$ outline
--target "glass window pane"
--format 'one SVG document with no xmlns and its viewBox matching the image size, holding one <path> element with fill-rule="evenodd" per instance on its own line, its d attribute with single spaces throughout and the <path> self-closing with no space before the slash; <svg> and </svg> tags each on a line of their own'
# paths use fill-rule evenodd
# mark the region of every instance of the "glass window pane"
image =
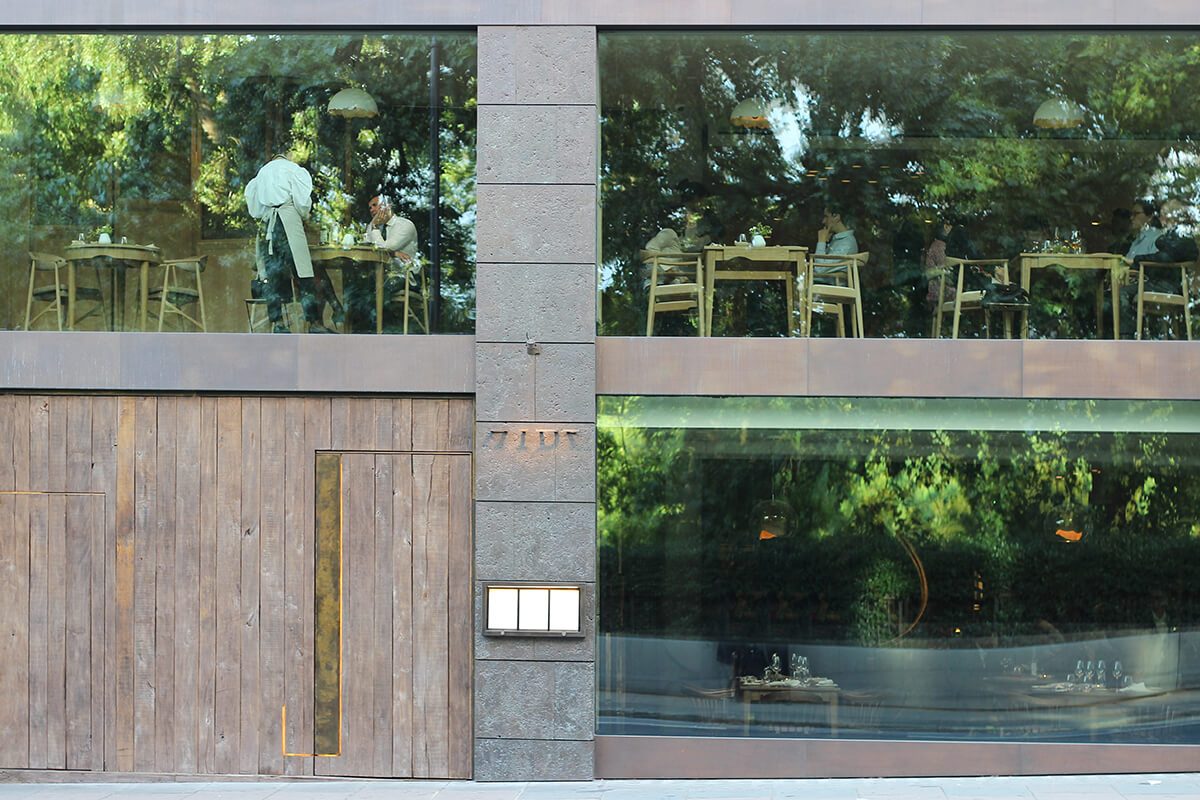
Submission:
<svg viewBox="0 0 1200 800">
<path fill-rule="evenodd" d="M 549 599 L 549 629 L 555 631 L 578 631 L 580 626 L 579 612 L 580 594 L 578 589 L 572 588 L 568 589 L 551 589 Z"/>
<path fill-rule="evenodd" d="M 549 590 L 544 588 L 538 589 L 520 589 L 519 626 L 522 630 L 537 631 L 548 631 L 549 607 Z"/>
<path fill-rule="evenodd" d="M 500 588 L 488 587 L 488 613 L 487 628 L 494 630 L 515 630 L 518 626 L 518 590 L 514 588 Z"/>
<path fill-rule="evenodd" d="M 2 328 L 111 330 L 306 331 L 311 323 L 341 332 L 472 332 L 474 322 L 475 38 L 469 33 L 340 33 L 101 34 L 3 34 L 0 52 L 9 68 L 0 80 L 0 195 L 5 221 L 0 276 L 10 284 L 0 314 Z M 295 192 L 296 225 L 270 226 L 249 214 L 245 188 L 277 154 L 292 158 L 291 178 L 312 182 Z M 73 270 L 77 295 L 56 302 L 55 282 L 66 288 Z M 387 199 L 394 221 L 369 209 L 377 195 Z M 310 250 L 312 267 L 301 257 L 293 276 L 291 251 Z M 438 69 L 437 92 L 430 90 L 431 58 Z M 36 291 L 27 316 L 29 283 Z M 283 203 L 272 195 L 265 208 Z"/>
<path fill-rule="evenodd" d="M 600 674 L 600 733 L 1175 743 L 1200 742 L 1200 608 L 1191 589 L 1200 540 L 1200 403 L 1139 401 L 601 397 L 598 412 L 598 483 L 599 661 L 619 666 Z"/>
<path fill-rule="evenodd" d="M 1196 136 L 1200 115 L 1190 91 L 1200 77 L 1195 31 L 897 31 L 611 31 L 600 35 L 602 253 L 599 268 L 601 334 L 632 335 L 652 334 L 737 336 L 840 335 L 835 310 L 842 310 L 846 335 L 852 335 L 858 302 L 866 335 L 881 337 L 962 336 L 1005 336 L 1005 314 L 983 312 L 981 293 L 994 282 L 1029 282 L 1028 336 L 1046 338 L 1112 338 L 1114 285 L 1122 338 L 1134 335 L 1138 291 L 1119 255 L 1179 263 L 1195 261 L 1200 177 Z M 857 283 L 824 261 L 810 278 L 793 249 L 843 255 L 863 253 Z M 1142 304 L 1154 311 L 1143 336 L 1185 338 L 1181 305 Z M 1152 268 L 1157 290 L 1181 294 L 1183 277 L 1178 269 Z M 963 269 L 961 325 L 953 325 L 959 266 L 946 258 L 987 260 Z M 714 293 L 694 290 L 699 253 Z M 819 287 L 849 280 L 856 288 L 851 297 Z M 771 249 L 737 246 L 760 232 Z M 817 302 L 807 302 L 805 287 L 817 289 Z M 993 289 L 989 307 L 1005 296 Z M 788 307 L 787 280 L 796 291 Z"/>
</svg>

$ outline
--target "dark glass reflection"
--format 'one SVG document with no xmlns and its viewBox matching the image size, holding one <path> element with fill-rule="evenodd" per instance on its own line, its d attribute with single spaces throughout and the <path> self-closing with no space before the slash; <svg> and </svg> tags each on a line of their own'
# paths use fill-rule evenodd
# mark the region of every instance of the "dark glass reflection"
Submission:
<svg viewBox="0 0 1200 800">
<path fill-rule="evenodd" d="M 771 229 L 765 244 L 816 248 L 826 209 L 842 212 L 856 249 L 870 254 L 861 276 L 866 336 L 930 337 L 946 256 L 1006 260 L 1024 252 L 1141 254 L 1133 239 L 1149 227 L 1176 237 L 1155 249 L 1160 261 L 1195 261 L 1200 191 L 1196 137 L 1200 120 L 1192 89 L 1200 78 L 1196 32 L 908 31 L 887 32 L 609 32 L 600 36 L 602 256 L 601 334 L 642 335 L 646 330 L 651 272 L 645 250 L 729 245 L 761 224 Z M 1085 268 L 1038 266 L 1031 277 L 1030 337 L 1110 338 L 1112 298 L 1103 278 L 1118 270 L 1122 339 L 1135 335 L 1136 284 L 1121 267 Z M 783 336 L 785 297 L 778 282 L 717 283 L 711 336 Z M 698 314 L 689 310 L 655 315 L 654 335 L 697 335 Z M 1186 338 L 1179 306 L 1169 316 L 1154 313 L 1143 325 L 1143 337 Z M 961 337 L 1004 336 L 997 318 L 988 329 L 978 308 L 962 315 Z M 1157 270 L 1147 276 L 1161 291 L 1181 292 L 1179 271 Z M 980 292 L 996 273 L 968 272 L 964 289 Z M 1155 200 L 1159 214 L 1131 220 L 1136 199 Z M 827 317 L 814 326 L 813 335 L 834 336 L 836 328 Z M 1019 264 L 1012 263 L 1006 280 L 1020 282 Z"/>
<path fill-rule="evenodd" d="M 611 734 L 1058 740 L 1177 743 L 1200 741 L 1196 687 L 1200 682 L 1200 605 L 1192 588 L 1200 547 L 1200 492 L 1196 404 L 1053 402 L 601 398 L 598 442 L 599 552 L 599 733 Z"/>
<path fill-rule="evenodd" d="M 0 230 L 0 281 L 6 289 L 0 309 L 0 329 L 25 328 L 29 284 L 46 289 L 32 299 L 31 329 L 158 329 L 159 295 L 167 277 L 160 262 L 205 257 L 202 281 L 207 331 L 246 331 L 253 318 L 258 331 L 267 316 L 254 300 L 256 225 L 247 212 L 244 187 L 275 153 L 289 153 L 312 175 L 312 212 L 305 225 L 310 247 L 361 241 L 372 218 L 368 202 L 378 194 L 390 197 L 394 210 L 414 223 L 425 296 L 440 312 L 439 332 L 468 333 L 474 330 L 475 35 L 451 32 L 374 35 L 346 31 L 309 34 L 6 34 L 0 37 L 0 54 L 8 68 L 0 78 L 0 199 L 5 224 Z M 382 325 L 377 324 L 375 261 L 326 250 L 315 275 L 325 323 L 340 332 L 402 331 L 402 270 L 388 262 Z M 54 308 L 54 258 L 74 266 L 81 293 L 77 309 Z M 364 91 L 377 110 L 373 116 L 346 117 L 329 109 L 330 100 L 347 87 Z M 194 267 L 170 282 L 168 300 L 200 319 Z M 149 261 L 149 307 L 142 310 L 137 271 Z M 194 330 L 202 325 L 168 313 L 163 329 Z M 45 270 L 31 271 L 30 252 L 47 255 Z M 431 209 L 437 208 L 438 248 L 435 271 Z M 431 59 L 436 51 L 437 88 L 431 97 Z M 106 246 L 81 252 L 76 241 Z"/>
</svg>

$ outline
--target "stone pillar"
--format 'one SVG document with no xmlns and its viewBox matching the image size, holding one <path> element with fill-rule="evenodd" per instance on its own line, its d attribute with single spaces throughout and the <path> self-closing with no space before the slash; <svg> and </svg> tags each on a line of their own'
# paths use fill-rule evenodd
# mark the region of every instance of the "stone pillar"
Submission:
<svg viewBox="0 0 1200 800">
<path fill-rule="evenodd" d="M 477 780 L 591 780 L 594 772 L 595 664 L 595 332 L 598 118 L 596 30 L 589 26 L 486 26 L 478 28 L 478 171 L 476 367 L 475 776 Z M 483 638 L 482 582 L 487 581 L 559 581 L 583 584 L 584 638 Z"/>
</svg>

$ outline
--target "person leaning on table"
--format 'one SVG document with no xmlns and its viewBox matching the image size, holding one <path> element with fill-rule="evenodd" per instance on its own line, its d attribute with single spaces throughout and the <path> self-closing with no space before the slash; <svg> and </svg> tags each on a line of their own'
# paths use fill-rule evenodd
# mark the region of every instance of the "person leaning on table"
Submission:
<svg viewBox="0 0 1200 800">
<path fill-rule="evenodd" d="M 296 283 L 310 332 L 330 333 L 320 322 L 320 305 L 316 298 L 312 264 L 303 225 L 311 209 L 312 180 L 308 171 L 285 155 L 275 155 L 258 172 L 245 188 L 244 193 L 249 214 L 260 222 L 256 244 L 256 259 L 265 288 L 268 316 L 276 333 L 291 332 L 282 318 L 282 303 L 292 299 L 292 281 Z"/>
<path fill-rule="evenodd" d="M 839 209 L 827 207 L 823 211 L 822 226 L 818 232 L 818 239 L 813 260 L 815 276 L 820 276 L 840 272 L 845 268 L 840 266 L 821 266 L 822 261 L 819 257 L 823 255 L 836 256 L 849 256 L 859 252 L 857 240 L 852 229 L 853 219 L 847 214 Z"/>
<path fill-rule="evenodd" d="M 395 213 L 387 195 L 378 195 L 370 199 L 368 206 L 371 217 L 363 242 L 388 251 L 392 255 L 385 281 L 385 297 L 390 297 L 404 290 L 405 273 L 415 279 L 419 269 L 417 261 L 417 229 L 412 221 Z M 357 332 L 375 331 L 375 285 L 373 273 L 357 272 L 345 274 L 343 282 L 347 315 L 351 323 L 351 329 Z"/>
</svg>

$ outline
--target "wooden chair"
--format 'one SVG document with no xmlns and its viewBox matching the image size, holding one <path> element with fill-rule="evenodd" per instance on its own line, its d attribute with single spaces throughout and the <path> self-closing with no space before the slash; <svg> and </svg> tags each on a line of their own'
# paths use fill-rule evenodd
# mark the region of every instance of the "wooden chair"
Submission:
<svg viewBox="0 0 1200 800">
<path fill-rule="evenodd" d="M 699 336 L 706 336 L 705 315 L 705 289 L 703 259 L 703 253 L 684 253 L 643 250 L 640 255 L 650 267 L 649 296 L 646 336 L 652 336 L 655 315 L 662 312 L 696 310 L 697 314 L 696 328 Z"/>
<path fill-rule="evenodd" d="M 401 303 L 403 307 L 403 333 L 408 335 L 410 319 L 422 327 L 422 333 L 429 333 L 428 297 L 428 288 L 424 269 L 419 263 L 403 263 L 403 287 L 389 297 L 389 302 Z"/>
<path fill-rule="evenodd" d="M 853 335 L 861 339 L 864 335 L 863 311 L 859 268 L 867 263 L 870 255 L 866 251 L 846 256 L 815 255 L 809 261 L 806 278 L 805 317 L 804 331 L 807 335 L 812 336 L 812 313 L 836 315 L 837 336 L 846 337 L 844 307 L 848 306 L 851 314 Z M 816 277 L 821 277 L 821 283 L 816 282 Z"/>
<path fill-rule="evenodd" d="M 75 300 L 77 307 L 82 301 L 93 305 L 84 315 L 78 315 L 75 309 L 69 308 L 70 284 L 75 278 L 74 268 L 62 257 L 46 253 L 29 252 L 30 268 L 24 329 L 28 330 L 45 315 L 53 313 L 58 331 L 64 330 L 64 320 L 69 330 L 73 330 L 76 323 L 97 313 L 104 314 L 103 294 L 98 282 L 96 287 L 75 286 Z M 34 302 L 44 303 L 45 307 L 33 314 Z"/>
<path fill-rule="evenodd" d="M 1002 259 L 965 259 L 946 257 L 935 311 L 933 334 L 934 338 L 940 338 L 944 314 L 952 311 L 952 338 L 957 339 L 963 311 L 975 311 L 982 310 L 984 314 L 985 330 L 990 338 L 990 309 L 983 307 L 984 290 L 967 289 L 966 276 L 972 271 L 982 271 L 995 282 L 1008 283 L 1007 262 Z M 1005 317 L 1005 338 L 1011 338 L 1013 308 L 1000 308 Z M 946 289 L 948 282 L 954 284 L 955 292 L 953 299 L 948 299 Z"/>
<path fill-rule="evenodd" d="M 182 259 L 166 260 L 160 263 L 164 270 L 164 279 L 161 286 L 150 290 L 149 301 L 158 303 L 158 331 L 162 331 L 166 315 L 172 314 L 181 318 L 180 324 L 181 330 L 185 320 L 201 331 L 207 331 L 206 315 L 202 285 L 202 274 L 205 269 L 208 255 Z M 191 314 L 184 310 L 188 305 L 197 305 L 197 311 Z"/>
<path fill-rule="evenodd" d="M 1182 309 L 1184 330 L 1187 340 L 1191 341 L 1190 312 L 1190 296 L 1189 285 L 1192 271 L 1197 262 L 1154 263 L 1142 261 L 1137 272 L 1138 289 L 1136 301 L 1137 305 L 1136 338 L 1140 340 L 1142 336 L 1144 315 L 1155 314 L 1165 317 L 1172 313 Z M 1148 270 L 1164 273 L 1179 272 L 1178 293 L 1171 291 L 1160 292 L 1147 289 L 1146 278 Z"/>
</svg>

